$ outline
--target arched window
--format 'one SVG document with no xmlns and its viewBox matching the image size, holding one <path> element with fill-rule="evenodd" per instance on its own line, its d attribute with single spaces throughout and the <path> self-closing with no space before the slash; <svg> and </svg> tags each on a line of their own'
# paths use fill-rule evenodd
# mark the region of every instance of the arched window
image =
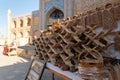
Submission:
<svg viewBox="0 0 120 80">
<path fill-rule="evenodd" d="M 56 9 L 50 14 L 50 18 L 55 19 L 60 19 L 64 18 L 64 15 L 62 11 L 57 9 Z"/>
<path fill-rule="evenodd" d="M 29 17 L 27 20 L 27 26 L 31 26 L 31 19 Z"/>
<path fill-rule="evenodd" d="M 16 29 L 16 21 L 14 21 L 14 26 Z"/>
<path fill-rule="evenodd" d="M 23 20 L 20 20 L 20 27 L 23 27 Z"/>
</svg>

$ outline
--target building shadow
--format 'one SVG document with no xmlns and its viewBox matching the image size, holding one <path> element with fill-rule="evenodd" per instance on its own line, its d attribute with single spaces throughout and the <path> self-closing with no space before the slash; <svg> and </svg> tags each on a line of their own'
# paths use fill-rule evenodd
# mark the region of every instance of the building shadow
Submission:
<svg viewBox="0 0 120 80">
<path fill-rule="evenodd" d="M 30 62 L 25 62 L 21 60 L 21 62 L 17 62 L 12 65 L 0 67 L 0 80 L 24 80 L 30 64 Z M 43 72 L 42 80 L 52 80 L 52 74 L 53 73 L 49 72 L 46 68 L 44 74 Z M 56 75 L 55 76 L 55 80 L 63 80 L 63 79 Z"/>
<path fill-rule="evenodd" d="M 25 75 L 30 64 L 30 62 L 24 62 L 21 58 L 21 61 L 19 62 L 17 62 L 12 65 L 11 65 L 0 67 L 0 80 L 24 80 Z"/>
</svg>

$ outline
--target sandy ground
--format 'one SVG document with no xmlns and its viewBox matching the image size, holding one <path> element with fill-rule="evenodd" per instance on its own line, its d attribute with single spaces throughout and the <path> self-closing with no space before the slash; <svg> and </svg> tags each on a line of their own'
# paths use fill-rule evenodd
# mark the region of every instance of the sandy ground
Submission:
<svg viewBox="0 0 120 80">
<path fill-rule="evenodd" d="M 14 56 L 9 56 L 9 57 L 5 55 L 3 55 L 3 47 L 0 46 L 0 80 L 24 80 L 25 75 L 28 68 L 30 64 L 30 61 L 27 60 L 20 57 Z M 51 72 L 50 72 L 46 70 L 45 71 L 43 75 L 42 80 L 52 80 L 51 77 L 52 76 Z M 60 78 L 61 77 L 55 76 L 55 80 L 64 80 Z"/>
<path fill-rule="evenodd" d="M 22 58 L 16 56 L 12 56 L 8 57 L 8 56 L 2 54 L 3 52 L 3 47 L 0 46 L 0 80 L 23 80 L 25 76 L 27 69 L 28 65 L 29 67 L 30 62 Z"/>
</svg>

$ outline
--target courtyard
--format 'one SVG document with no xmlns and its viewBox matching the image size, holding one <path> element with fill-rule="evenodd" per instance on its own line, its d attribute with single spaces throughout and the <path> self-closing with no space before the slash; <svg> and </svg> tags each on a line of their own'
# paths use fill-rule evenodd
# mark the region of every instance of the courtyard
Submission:
<svg viewBox="0 0 120 80">
<path fill-rule="evenodd" d="M 0 46 L 0 80 L 24 80 L 26 73 L 30 64 L 30 61 L 26 59 L 16 56 L 11 56 L 3 55 L 3 48 L 4 47 Z M 46 70 L 45 71 L 43 75 L 42 80 L 51 80 L 52 76 L 51 78 L 52 75 L 51 72 L 50 72 Z M 55 79 L 58 80 L 62 80 L 60 77 L 56 76 L 55 75 Z"/>
<path fill-rule="evenodd" d="M 20 57 L 14 56 L 9 56 L 9 57 L 5 55 L 3 55 L 2 51 L 3 53 L 3 48 L 4 47 L 0 46 L 0 80 L 23 80 L 25 76 L 27 70 L 27 66 L 28 67 L 30 62 L 27 60 Z"/>
</svg>

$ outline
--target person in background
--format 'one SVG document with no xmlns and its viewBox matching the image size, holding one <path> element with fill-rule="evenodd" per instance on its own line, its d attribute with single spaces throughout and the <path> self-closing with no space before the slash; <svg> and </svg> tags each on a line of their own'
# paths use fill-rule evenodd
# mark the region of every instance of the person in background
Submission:
<svg viewBox="0 0 120 80">
<path fill-rule="evenodd" d="M 5 41 L 5 44 L 3 54 L 6 55 L 8 54 L 9 49 L 7 43 Z"/>
</svg>

